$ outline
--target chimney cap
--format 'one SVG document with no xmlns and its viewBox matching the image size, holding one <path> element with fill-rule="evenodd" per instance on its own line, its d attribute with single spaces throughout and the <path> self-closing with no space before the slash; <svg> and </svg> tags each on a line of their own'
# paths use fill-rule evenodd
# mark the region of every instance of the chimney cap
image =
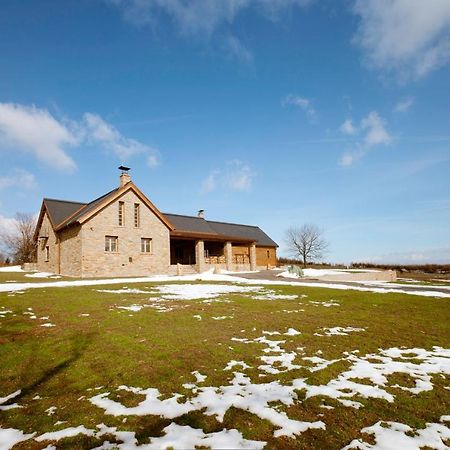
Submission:
<svg viewBox="0 0 450 450">
<path fill-rule="evenodd" d="M 131 168 L 122 165 L 117 168 L 123 172 L 121 173 L 127 173 L 130 169 Z"/>
<path fill-rule="evenodd" d="M 204 209 L 200 209 L 199 211 L 198 209 L 197 217 L 202 218 L 204 218 Z"/>
</svg>

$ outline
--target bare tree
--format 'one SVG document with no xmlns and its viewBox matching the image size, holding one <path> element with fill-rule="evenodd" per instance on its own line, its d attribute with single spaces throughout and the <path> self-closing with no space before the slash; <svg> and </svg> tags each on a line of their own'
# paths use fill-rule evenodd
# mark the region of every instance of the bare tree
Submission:
<svg viewBox="0 0 450 450">
<path fill-rule="evenodd" d="M 322 230 L 317 225 L 311 224 L 306 224 L 300 227 L 292 226 L 286 232 L 285 240 L 289 251 L 291 255 L 302 260 L 304 267 L 310 261 L 322 258 L 327 251 L 328 247 L 328 242 L 324 239 Z"/>
<path fill-rule="evenodd" d="M 14 229 L 3 234 L 0 238 L 2 243 L 11 257 L 14 263 L 18 264 L 22 264 L 26 262 L 34 262 L 36 259 L 36 243 L 33 238 L 35 227 L 35 220 L 32 215 L 21 213 L 17 213 L 15 217 L 15 225 Z"/>
</svg>

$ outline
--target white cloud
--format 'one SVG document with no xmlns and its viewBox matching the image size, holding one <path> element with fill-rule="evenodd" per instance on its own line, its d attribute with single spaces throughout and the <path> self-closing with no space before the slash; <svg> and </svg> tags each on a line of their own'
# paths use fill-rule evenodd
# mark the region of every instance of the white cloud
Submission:
<svg viewBox="0 0 450 450">
<path fill-rule="evenodd" d="M 32 189 L 36 187 L 36 180 L 33 174 L 25 170 L 21 169 L 13 169 L 10 175 L 6 175 L 0 178 L 0 190 L 12 187 L 16 187 L 28 189 Z"/>
<path fill-rule="evenodd" d="M 358 30 L 355 36 L 355 42 L 365 51 L 367 62 L 376 69 L 390 73 L 394 73 L 404 79 L 419 79 L 434 70 L 447 64 L 450 60 L 450 0 L 355 0 L 353 12 L 361 18 Z"/>
<path fill-rule="evenodd" d="M 152 168 L 157 167 L 160 155 L 158 150 L 133 139 L 125 137 L 113 126 L 96 114 L 86 112 L 80 122 L 65 119 L 59 120 L 51 115 L 49 111 L 32 106 L 7 103 L 0 103 L 0 151 L 7 152 L 18 151 L 31 154 L 40 161 L 52 167 L 62 170 L 74 170 L 76 166 L 75 162 L 67 153 L 67 147 L 78 147 L 83 144 L 98 144 L 117 155 L 120 160 L 124 162 L 134 155 L 141 154 L 146 155 L 148 166 Z M 24 171 L 20 175 L 22 185 L 31 182 L 30 173 L 26 179 Z M 12 182 L 3 180 L 3 184 Z"/>
<path fill-rule="evenodd" d="M 94 144 L 98 143 L 108 150 L 111 150 L 118 156 L 122 163 L 126 161 L 131 157 L 138 154 L 143 154 L 147 155 L 147 163 L 152 169 L 158 165 L 158 158 L 159 154 L 158 150 L 153 148 L 133 139 L 124 137 L 114 126 L 108 123 L 97 114 L 89 113 L 83 114 L 83 122 L 82 127 L 85 133 L 88 142 Z"/>
<path fill-rule="evenodd" d="M 450 264 L 450 246 L 442 246 L 442 247 L 418 249 L 409 251 L 400 252 L 396 252 L 375 256 L 371 258 L 368 258 L 371 262 L 391 264 Z"/>
<path fill-rule="evenodd" d="M 272 20 L 276 20 L 280 13 L 294 6 L 304 7 L 310 4 L 312 0 L 187 0 L 106 0 L 106 2 L 120 8 L 123 12 L 125 20 L 135 25 L 141 26 L 147 24 L 156 25 L 159 16 L 166 15 L 175 25 L 181 34 L 185 35 L 202 33 L 207 35 L 211 34 L 220 27 L 231 24 L 242 11 L 253 9 Z"/>
<path fill-rule="evenodd" d="M 15 218 L 7 217 L 0 215 L 0 235 L 4 235 L 3 236 L 12 234 L 12 233 L 16 232 L 17 228 L 17 221 Z"/>
<path fill-rule="evenodd" d="M 346 119 L 340 127 L 340 131 L 345 134 L 350 135 L 354 135 L 357 133 L 357 129 L 353 123 L 354 122 L 350 119 Z"/>
<path fill-rule="evenodd" d="M 235 160 L 226 161 L 224 169 L 220 170 L 216 169 L 211 171 L 207 177 L 202 182 L 201 190 L 203 193 L 207 193 L 219 188 L 236 191 L 246 191 L 250 190 L 255 176 L 256 175 L 249 165 L 246 164 L 239 160 L 235 159 Z"/>
<path fill-rule="evenodd" d="M 403 113 L 408 111 L 414 104 L 415 100 L 413 97 L 407 97 L 398 101 L 393 110 L 393 112 L 399 113 Z"/>
<path fill-rule="evenodd" d="M 364 131 L 364 135 L 361 141 L 357 143 L 354 149 L 344 153 L 340 159 L 340 165 L 345 166 L 350 166 L 362 158 L 375 147 L 382 145 L 388 145 L 392 142 L 392 138 L 386 127 L 385 121 L 382 119 L 376 111 L 371 111 L 366 117 L 362 119 L 359 127 L 361 131 Z"/>
<path fill-rule="evenodd" d="M 312 105 L 312 103 L 309 99 L 291 94 L 287 95 L 282 101 L 282 106 L 292 105 L 296 106 L 302 109 L 307 115 L 310 120 L 313 121 L 317 118 L 317 114 L 315 110 Z"/>
<path fill-rule="evenodd" d="M 385 121 L 380 117 L 376 111 L 372 111 L 362 120 L 361 124 L 361 128 L 366 131 L 366 135 L 364 141 L 367 147 L 370 147 L 383 144 L 384 145 L 388 145 L 391 141 L 391 137 L 385 127 Z"/>
<path fill-rule="evenodd" d="M 224 47 L 231 57 L 235 58 L 240 61 L 246 64 L 251 64 L 254 58 L 253 53 L 249 50 L 234 36 L 230 35 L 224 41 Z"/>
<path fill-rule="evenodd" d="M 229 189 L 239 191 L 248 191 L 251 187 L 255 174 L 250 167 L 239 160 L 232 160 L 227 163 L 227 171 L 225 177 L 225 184 Z"/>
<path fill-rule="evenodd" d="M 9 103 L 0 103 L 0 150 L 11 152 L 17 150 L 32 154 L 39 160 L 53 167 L 64 170 L 72 170 L 76 167 L 75 163 L 66 151 L 66 147 L 75 147 L 78 143 L 78 139 L 74 133 L 65 125 L 56 119 L 46 110 L 37 108 L 33 105 L 27 106 Z"/>
</svg>

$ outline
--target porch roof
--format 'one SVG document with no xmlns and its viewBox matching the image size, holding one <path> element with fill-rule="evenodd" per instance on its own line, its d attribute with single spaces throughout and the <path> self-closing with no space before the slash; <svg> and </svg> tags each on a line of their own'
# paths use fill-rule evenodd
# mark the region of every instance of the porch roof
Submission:
<svg viewBox="0 0 450 450">
<path fill-rule="evenodd" d="M 247 243 L 255 242 L 257 246 L 275 247 L 279 247 L 272 239 L 257 226 L 238 224 L 205 220 L 204 218 L 194 216 L 190 216 L 166 213 L 162 214 L 172 223 L 176 230 L 171 230 L 171 236 L 173 237 L 222 241 L 229 241 Z"/>
</svg>

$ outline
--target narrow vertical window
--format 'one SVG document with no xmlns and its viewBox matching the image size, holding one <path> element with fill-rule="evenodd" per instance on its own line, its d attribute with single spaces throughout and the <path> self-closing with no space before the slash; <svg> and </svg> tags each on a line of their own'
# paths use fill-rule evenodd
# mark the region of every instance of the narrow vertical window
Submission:
<svg viewBox="0 0 450 450">
<path fill-rule="evenodd" d="M 49 246 L 46 246 L 45 249 L 45 261 L 48 262 L 49 260 Z"/>
<path fill-rule="evenodd" d="M 139 203 L 135 203 L 134 206 L 134 226 L 137 228 L 141 227 L 140 226 L 140 205 Z"/>
<path fill-rule="evenodd" d="M 105 236 L 105 252 L 117 252 L 118 250 L 118 237 L 116 236 Z"/>
<path fill-rule="evenodd" d="M 124 202 L 120 201 L 119 200 L 118 207 L 118 225 L 120 226 L 124 226 L 125 221 L 124 214 L 124 206 L 125 206 Z"/>
<path fill-rule="evenodd" d="M 141 238 L 141 252 L 144 253 L 152 253 L 152 239 L 150 238 Z"/>
</svg>

